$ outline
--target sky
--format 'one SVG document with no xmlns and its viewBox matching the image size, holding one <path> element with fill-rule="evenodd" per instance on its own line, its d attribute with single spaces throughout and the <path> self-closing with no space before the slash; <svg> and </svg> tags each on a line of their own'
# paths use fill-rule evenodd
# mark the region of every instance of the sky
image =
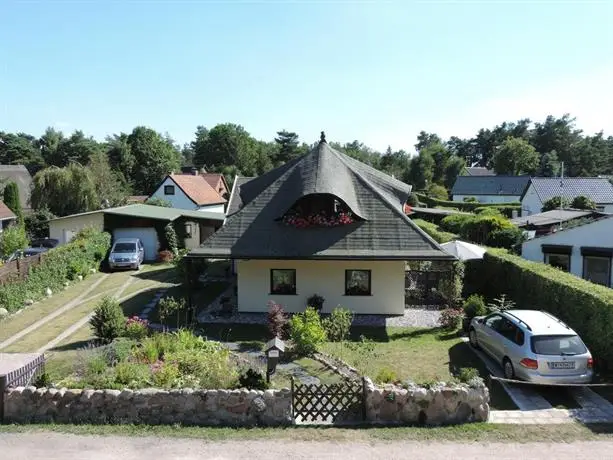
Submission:
<svg viewBox="0 0 613 460">
<path fill-rule="evenodd" d="M 168 133 L 179 143 L 190 142 L 197 126 L 231 122 L 241 124 L 257 139 L 270 140 L 282 129 L 297 132 L 303 142 L 314 143 L 323 129 L 329 141 L 348 142 L 356 139 L 382 152 L 385 148 L 412 150 L 420 130 L 448 136 L 471 137 L 481 128 L 523 118 L 541 121 L 549 114 L 560 116 L 567 112 L 577 118 L 577 126 L 590 134 L 603 130 L 607 135 L 613 132 L 613 1 L 367 1 L 55 1 L 0 1 L 0 130 L 41 135 L 48 125 L 69 133 L 78 128 L 98 139 L 143 125 Z"/>
</svg>

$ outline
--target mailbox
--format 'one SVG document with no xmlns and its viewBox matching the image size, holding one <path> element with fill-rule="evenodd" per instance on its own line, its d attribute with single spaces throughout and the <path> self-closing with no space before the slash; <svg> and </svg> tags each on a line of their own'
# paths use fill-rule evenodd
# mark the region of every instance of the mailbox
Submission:
<svg viewBox="0 0 613 460">
<path fill-rule="evenodd" d="M 266 376 L 267 382 L 270 382 L 270 376 L 274 374 L 276 370 L 277 365 L 281 355 L 284 351 L 285 345 L 283 341 L 277 337 L 276 337 L 268 342 L 267 343 L 264 350 L 266 355 L 267 361 L 267 369 Z"/>
</svg>

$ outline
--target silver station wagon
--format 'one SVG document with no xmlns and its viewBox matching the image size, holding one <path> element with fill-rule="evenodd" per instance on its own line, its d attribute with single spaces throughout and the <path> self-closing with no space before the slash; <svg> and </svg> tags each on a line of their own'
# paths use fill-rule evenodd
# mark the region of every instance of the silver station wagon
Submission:
<svg viewBox="0 0 613 460">
<path fill-rule="evenodd" d="M 591 354 L 581 339 L 570 327 L 549 313 L 533 310 L 515 310 L 511 309 L 472 319 L 469 329 L 469 339 L 472 346 L 481 348 L 501 365 L 506 379 L 518 379 L 541 384 L 551 384 L 590 383 L 593 377 L 593 360 Z"/>
</svg>

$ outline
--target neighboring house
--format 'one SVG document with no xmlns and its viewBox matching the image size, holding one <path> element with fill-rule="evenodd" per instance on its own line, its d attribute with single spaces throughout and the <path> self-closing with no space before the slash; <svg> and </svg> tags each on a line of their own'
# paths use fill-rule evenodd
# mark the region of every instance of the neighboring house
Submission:
<svg viewBox="0 0 613 460">
<path fill-rule="evenodd" d="M 126 199 L 126 204 L 134 204 L 143 203 L 148 199 L 148 195 L 139 195 L 135 196 L 128 196 Z"/>
<path fill-rule="evenodd" d="M 494 176 L 477 175 L 473 176 L 458 176 L 451 191 L 453 201 L 463 202 L 465 198 L 473 197 L 482 203 L 506 203 L 519 202 L 523 192 L 530 180 L 530 176 L 512 176 L 500 175 Z"/>
<path fill-rule="evenodd" d="M 527 241 L 522 244 L 522 257 L 529 260 L 550 264 L 587 280 L 610 287 L 612 286 L 612 275 L 611 266 L 613 255 L 613 215 L 607 215 L 599 219 L 584 224 L 562 229 L 550 234 Z"/>
<path fill-rule="evenodd" d="M 6 228 L 11 225 L 16 221 L 17 217 L 7 205 L 2 201 L 0 201 L 0 233 Z"/>
<path fill-rule="evenodd" d="M 200 174 L 209 184 L 213 188 L 217 191 L 220 196 L 226 199 L 229 197 L 230 190 L 223 174 L 217 173 L 207 173 L 205 172 Z"/>
<path fill-rule="evenodd" d="M 495 176 L 496 174 L 494 171 L 484 167 L 464 167 L 461 172 L 460 175 L 465 176 Z"/>
<path fill-rule="evenodd" d="M 195 173 L 193 174 L 171 174 L 166 177 L 149 198 L 156 197 L 170 202 L 173 208 L 224 213 L 227 200 L 218 193 L 202 175 Z"/>
<path fill-rule="evenodd" d="M 511 219 L 511 222 L 519 227 L 528 231 L 535 232 L 536 236 L 547 234 L 557 230 L 562 226 L 573 225 L 579 222 L 584 222 L 589 219 L 601 218 L 605 214 L 595 211 L 589 210 L 567 209 L 557 209 L 527 216 L 524 216 Z"/>
<path fill-rule="evenodd" d="M 193 211 L 149 205 L 143 204 L 133 204 L 125 206 L 105 209 L 52 219 L 49 223 L 49 236 L 60 241 L 60 245 L 70 241 L 80 230 L 90 227 L 111 233 L 114 239 L 123 238 L 139 238 L 143 243 L 145 250 L 145 260 L 150 261 L 156 259 L 160 246 L 160 241 L 165 238 L 164 227 L 171 221 L 179 234 L 181 228 L 184 232 L 186 248 L 191 249 L 197 247 L 219 228 L 223 223 L 224 213 L 201 211 Z"/>
<path fill-rule="evenodd" d="M 267 312 L 269 300 L 278 302 L 289 312 L 304 311 L 308 297 L 317 294 L 324 297 L 323 312 L 328 312 L 340 305 L 360 314 L 403 314 L 405 307 L 405 261 L 410 260 L 455 260 L 406 216 L 403 209 L 412 187 L 329 147 L 324 138 L 309 154 L 293 160 L 257 178 L 237 178 L 234 182 L 225 225 L 201 246 L 187 254 L 187 260 L 201 258 L 221 258 L 236 261 L 238 310 L 242 312 Z"/>
<path fill-rule="evenodd" d="M 19 192 L 19 196 L 22 209 L 27 212 L 31 209 L 30 203 L 30 199 L 32 184 L 32 178 L 26 167 L 22 165 L 0 165 L 0 183 L 1 187 L 10 182 L 14 182 L 17 184 Z"/>
<path fill-rule="evenodd" d="M 524 191 L 521 198 L 522 210 L 522 216 L 540 213 L 545 202 L 554 197 L 561 196 L 571 201 L 576 197 L 582 195 L 587 197 L 595 203 L 598 211 L 609 213 L 613 213 L 613 185 L 605 178 L 588 178 L 580 177 L 558 178 L 547 178 L 537 177 L 532 178 Z"/>
</svg>

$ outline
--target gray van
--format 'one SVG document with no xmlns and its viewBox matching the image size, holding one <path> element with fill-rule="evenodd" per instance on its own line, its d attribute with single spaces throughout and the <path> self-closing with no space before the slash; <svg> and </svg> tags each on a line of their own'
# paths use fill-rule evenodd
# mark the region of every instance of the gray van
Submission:
<svg viewBox="0 0 613 460">
<path fill-rule="evenodd" d="M 143 262 L 144 258 L 144 248 L 140 239 L 134 238 L 122 238 L 116 240 L 113 245 L 108 260 L 110 270 L 125 269 L 134 269 L 138 270 Z"/>
</svg>

